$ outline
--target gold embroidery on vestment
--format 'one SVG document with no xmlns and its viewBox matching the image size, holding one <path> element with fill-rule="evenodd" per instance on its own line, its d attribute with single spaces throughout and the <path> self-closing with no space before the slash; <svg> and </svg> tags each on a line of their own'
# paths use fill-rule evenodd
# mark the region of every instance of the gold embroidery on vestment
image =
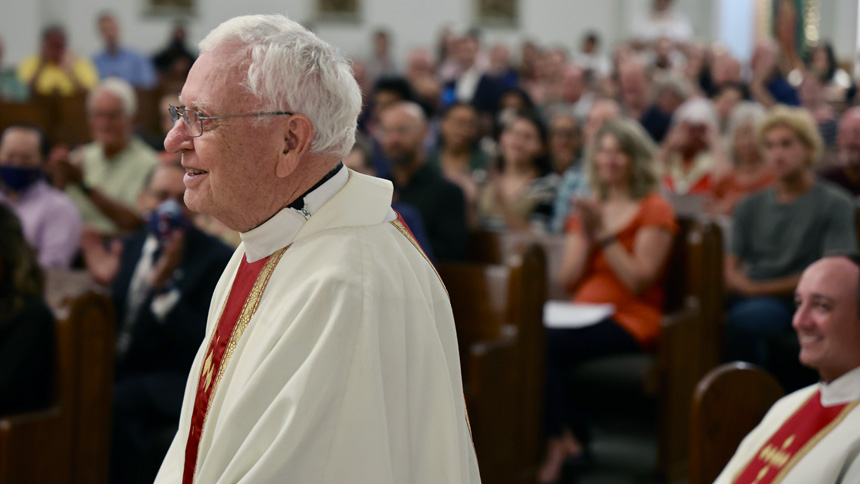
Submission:
<svg viewBox="0 0 860 484">
<path fill-rule="evenodd" d="M 441 277 L 435 267 L 426 254 L 423 249 L 405 225 L 399 220 L 395 220 L 390 223 L 406 237 L 419 252 L 433 269 L 436 274 L 446 293 L 450 298 L 446 287 Z"/>
<path fill-rule="evenodd" d="M 227 366 L 238 341 L 241 337 L 251 318 L 256 311 L 263 293 L 275 268 L 289 245 L 270 256 L 257 278 L 251 291 L 246 299 L 230 337 L 210 394 L 200 431 L 200 439 L 198 443 L 198 448 L 202 443 L 202 439 L 215 394 Z M 220 312 L 213 335 L 214 341 L 210 342 L 210 352 L 207 360 L 211 366 L 211 358 L 218 341 L 215 337 L 218 333 L 218 324 L 229 299 L 229 291 Z M 213 368 L 209 368 L 205 391 L 208 390 Z M 196 463 L 194 472 L 196 473 Z"/>
</svg>

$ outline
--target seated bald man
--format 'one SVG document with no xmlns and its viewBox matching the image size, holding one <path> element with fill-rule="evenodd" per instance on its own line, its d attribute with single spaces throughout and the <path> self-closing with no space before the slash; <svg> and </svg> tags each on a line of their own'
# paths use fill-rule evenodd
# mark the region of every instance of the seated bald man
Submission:
<svg viewBox="0 0 860 484">
<path fill-rule="evenodd" d="M 803 273 L 795 293 L 796 311 L 792 322 L 801 346 L 800 362 L 818 371 L 821 381 L 790 394 L 776 402 L 756 428 L 744 439 L 733 457 L 717 479 L 714 484 L 809 484 L 839 484 L 860 483 L 860 354 L 860 255 L 826 257 L 810 265 Z"/>
</svg>

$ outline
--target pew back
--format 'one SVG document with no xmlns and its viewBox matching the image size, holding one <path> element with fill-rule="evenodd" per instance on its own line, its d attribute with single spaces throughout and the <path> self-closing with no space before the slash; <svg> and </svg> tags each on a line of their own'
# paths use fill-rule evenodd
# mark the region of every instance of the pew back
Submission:
<svg viewBox="0 0 860 484">
<path fill-rule="evenodd" d="M 740 362 L 735 362 L 722 365 L 712 370 L 700 380 L 693 395 L 690 423 L 690 467 L 689 484 L 708 484 L 713 482 L 731 458 L 743 438 L 759 423 L 773 403 L 784 395 L 781 386 L 771 375 L 751 364 Z"/>
<path fill-rule="evenodd" d="M 90 292 L 75 298 L 69 307 L 68 317 L 56 319 L 57 358 L 56 401 L 49 409 L 5 417 L 0 422 L 0 484 L 28 482 L 75 483 L 106 483 L 108 476 L 109 433 L 113 370 L 114 324 L 113 312 L 109 298 Z"/>
</svg>

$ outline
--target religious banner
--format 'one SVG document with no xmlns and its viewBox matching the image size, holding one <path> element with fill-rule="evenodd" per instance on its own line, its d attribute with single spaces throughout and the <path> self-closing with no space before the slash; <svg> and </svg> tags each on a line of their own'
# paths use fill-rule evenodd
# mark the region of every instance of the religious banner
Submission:
<svg viewBox="0 0 860 484">
<path fill-rule="evenodd" d="M 476 19 L 478 24 L 485 26 L 490 26 L 513 27 L 518 25 L 519 21 L 519 0 L 475 0 Z"/>
<path fill-rule="evenodd" d="M 361 19 L 360 11 L 361 7 L 361 0 L 317 0 L 317 20 L 324 21 L 359 22 Z"/>
<path fill-rule="evenodd" d="M 186 16 L 196 14 L 197 10 L 197 0 L 146 0 L 145 9 L 145 13 L 149 15 L 164 16 Z"/>
</svg>

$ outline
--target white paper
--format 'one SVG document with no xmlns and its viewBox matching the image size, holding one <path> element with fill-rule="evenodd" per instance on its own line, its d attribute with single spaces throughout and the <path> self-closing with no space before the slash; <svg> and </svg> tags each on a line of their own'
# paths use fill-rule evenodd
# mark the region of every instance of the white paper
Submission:
<svg viewBox="0 0 860 484">
<path fill-rule="evenodd" d="M 544 327 L 556 329 L 562 328 L 566 329 L 586 327 L 597 323 L 611 316 L 615 313 L 615 305 L 610 303 L 602 304 L 573 303 L 565 301 L 547 301 L 544 307 Z"/>
</svg>

